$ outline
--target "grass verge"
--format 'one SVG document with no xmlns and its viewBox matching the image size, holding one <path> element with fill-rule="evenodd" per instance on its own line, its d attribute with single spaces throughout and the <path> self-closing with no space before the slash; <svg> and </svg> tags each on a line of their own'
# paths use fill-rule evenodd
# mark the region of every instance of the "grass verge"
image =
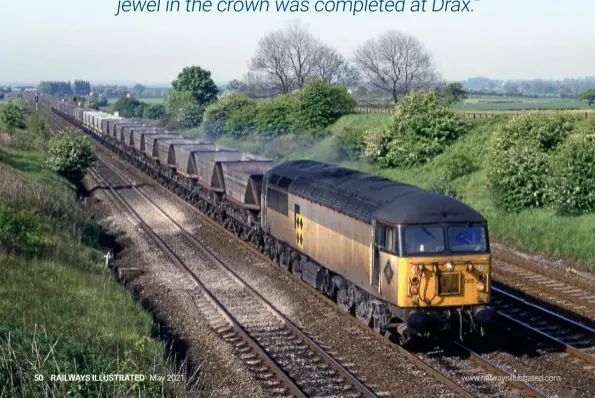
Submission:
<svg viewBox="0 0 595 398">
<path fill-rule="evenodd" d="M 81 203 L 76 198 L 75 187 L 45 168 L 43 153 L 0 146 L 0 397 L 66 396 L 81 397 L 97 396 L 122 397 L 138 396 L 159 397 L 186 397 L 190 390 L 199 394 L 205 393 L 199 375 L 188 374 L 184 363 L 178 361 L 158 337 L 159 332 L 151 316 L 135 302 L 132 294 L 114 280 L 99 249 L 100 227 L 87 217 Z M 105 382 L 92 380 L 129 374 L 138 375 L 125 381 L 114 380 Z M 168 381 L 167 375 L 184 374 L 184 382 Z M 150 381 L 151 375 L 164 377 L 164 381 Z M 73 381 L 63 379 L 74 376 Z"/>
</svg>

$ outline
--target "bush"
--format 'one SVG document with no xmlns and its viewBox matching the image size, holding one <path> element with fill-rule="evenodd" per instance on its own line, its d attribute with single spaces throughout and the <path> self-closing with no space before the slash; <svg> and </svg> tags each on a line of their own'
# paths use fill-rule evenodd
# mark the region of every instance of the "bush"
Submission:
<svg viewBox="0 0 595 398">
<path fill-rule="evenodd" d="M 349 126 L 342 126 L 335 129 L 334 134 L 338 144 L 350 159 L 355 160 L 359 158 L 366 145 L 364 131 L 358 128 Z"/>
<path fill-rule="evenodd" d="M 176 121 L 183 127 L 189 129 L 196 127 L 200 125 L 202 121 L 204 111 L 204 107 L 195 102 L 191 102 L 181 107 L 178 111 L 176 117 Z"/>
<path fill-rule="evenodd" d="M 492 138 L 488 155 L 488 181 L 494 195 L 495 202 L 509 212 L 516 212 L 526 208 L 536 208 L 543 207 L 547 202 L 547 177 L 550 172 L 549 156 L 572 130 L 576 119 L 566 114 L 560 113 L 549 113 L 531 112 L 511 119 L 497 128 Z"/>
<path fill-rule="evenodd" d="M 138 118 L 143 117 L 144 110 L 149 105 L 134 98 L 121 97 L 115 104 L 113 109 L 115 112 L 119 112 L 121 116 L 128 117 L 136 117 Z"/>
<path fill-rule="evenodd" d="M 239 138 L 247 136 L 254 132 L 256 128 L 256 119 L 257 109 L 256 104 L 251 104 L 233 111 L 226 120 L 224 126 L 226 133 L 236 138 Z"/>
<path fill-rule="evenodd" d="M 49 146 L 49 157 L 47 161 L 48 167 L 74 183 L 79 183 L 85 174 L 87 169 L 95 159 L 91 142 L 87 137 L 77 135 L 76 133 L 64 131 L 60 131 L 50 139 Z"/>
<path fill-rule="evenodd" d="M 580 215 L 595 211 L 595 134 L 588 135 L 582 134 L 573 134 L 553 155 L 551 161 L 551 175 L 548 181 L 548 191 L 550 200 L 557 213 L 563 215 Z"/>
<path fill-rule="evenodd" d="M 467 125 L 452 109 L 441 102 L 433 89 L 426 92 L 418 92 L 412 91 L 397 104 L 394 115 L 389 122 L 388 126 L 374 129 L 367 133 L 365 154 L 374 161 L 385 167 L 408 167 L 425 164 L 440 153 L 466 131 Z"/>
<path fill-rule="evenodd" d="M 24 108 L 20 106 L 15 102 L 11 102 L 6 106 L 0 109 L 0 120 L 5 128 L 9 134 L 14 134 L 15 130 L 25 128 L 24 117 Z"/>
<path fill-rule="evenodd" d="M 162 120 L 165 119 L 166 115 L 165 106 L 162 104 L 154 104 L 146 107 L 143 112 L 143 118 L 158 120 Z"/>
<path fill-rule="evenodd" d="M 205 110 L 203 121 L 203 128 L 205 133 L 208 137 L 215 138 L 219 137 L 228 133 L 225 127 L 225 124 L 227 120 L 234 111 L 247 107 L 254 107 L 256 104 L 254 100 L 244 93 L 227 93 L 222 95 L 221 95 L 217 101 L 209 105 Z"/>
<path fill-rule="evenodd" d="M 345 86 L 329 84 L 326 80 L 320 79 L 315 79 L 304 86 L 298 95 L 298 102 L 295 117 L 295 126 L 299 129 L 309 132 L 310 135 L 317 137 L 325 134 L 325 128 L 333 123 L 343 115 L 351 113 L 357 104 L 356 100 L 347 90 Z"/>
<path fill-rule="evenodd" d="M 99 110 L 100 107 L 106 106 L 108 105 L 108 101 L 106 97 L 96 98 L 98 97 L 93 97 L 89 102 L 89 107 L 94 109 Z"/>
<path fill-rule="evenodd" d="M 33 254 L 38 252 L 43 245 L 43 239 L 40 224 L 36 219 L 38 217 L 34 209 L 19 209 L 9 202 L 5 200 L 0 200 L 0 248 L 8 252 L 13 252 L 18 255 L 21 254 Z"/>
<path fill-rule="evenodd" d="M 194 98 L 191 92 L 187 91 L 181 91 L 171 90 L 165 102 L 165 112 L 174 118 L 176 118 L 178 113 L 181 108 L 189 104 L 198 104 Z"/>
<path fill-rule="evenodd" d="M 280 136 L 289 134 L 294 131 L 294 117 L 298 104 L 296 95 L 280 95 L 271 100 L 259 104 L 256 113 L 255 118 L 256 132 L 266 140 L 272 140 Z"/>
</svg>

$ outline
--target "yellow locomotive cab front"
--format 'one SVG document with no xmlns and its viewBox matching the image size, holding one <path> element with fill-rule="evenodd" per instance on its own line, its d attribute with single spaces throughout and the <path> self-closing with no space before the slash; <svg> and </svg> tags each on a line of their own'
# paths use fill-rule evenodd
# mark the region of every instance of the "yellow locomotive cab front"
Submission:
<svg viewBox="0 0 595 398">
<path fill-rule="evenodd" d="M 377 264 L 376 273 L 382 271 L 380 289 L 382 297 L 393 306 L 392 311 L 409 329 L 421 334 L 446 328 L 452 330 L 453 322 L 462 334 L 464 324 L 469 324 L 472 330 L 476 324 L 481 326 L 488 325 L 492 319 L 492 312 L 489 307 L 491 292 L 491 257 L 486 223 L 471 223 L 451 222 L 431 224 L 403 225 L 390 225 L 376 221 L 376 250 L 373 264 Z"/>
<path fill-rule="evenodd" d="M 491 264 L 491 256 L 489 255 L 437 257 L 399 258 L 398 292 L 397 305 L 402 308 L 419 307 L 449 307 L 488 304 L 490 300 Z"/>
</svg>

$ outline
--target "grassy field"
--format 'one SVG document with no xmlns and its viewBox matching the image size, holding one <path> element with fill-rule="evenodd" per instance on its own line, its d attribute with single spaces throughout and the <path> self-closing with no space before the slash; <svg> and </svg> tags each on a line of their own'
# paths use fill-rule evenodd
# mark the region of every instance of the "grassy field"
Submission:
<svg viewBox="0 0 595 398">
<path fill-rule="evenodd" d="M 455 105 L 455 109 L 465 111 L 474 111 L 481 110 L 488 111 L 511 110 L 546 109 L 587 109 L 589 108 L 585 102 L 575 100 L 555 98 L 550 99 L 540 98 L 499 97 L 478 97 L 466 99 L 463 103 Z"/>
<path fill-rule="evenodd" d="M 74 186 L 45 167 L 45 152 L 0 146 L 0 285 L 0 396 L 45 396 L 50 395 L 71 396 L 184 396 L 185 383 L 161 383 L 142 381 L 103 383 L 79 381 L 75 382 L 50 381 L 51 374 L 124 374 L 163 375 L 179 373 L 174 362 L 169 361 L 164 343 L 157 337 L 153 320 L 134 300 L 130 292 L 114 280 L 105 265 L 103 251 L 99 250 L 99 226 L 87 217 L 80 203 L 76 199 Z M 36 380 L 35 375 L 43 375 L 44 381 Z"/>
<path fill-rule="evenodd" d="M 455 110 L 463 112 L 475 112 L 479 111 L 486 112 L 516 112 L 526 110 L 535 110 L 539 109 L 543 110 L 560 109 L 564 109 L 582 111 L 595 111 L 595 107 L 589 108 L 585 102 L 576 100 L 555 98 L 535 98 L 513 97 L 472 97 L 467 99 L 463 102 L 454 106 Z M 365 103 L 361 105 L 369 112 L 386 112 L 386 102 L 378 102 L 385 109 L 367 109 Z"/>
<path fill-rule="evenodd" d="M 146 97 L 148 98 L 141 97 L 139 100 L 142 102 L 153 105 L 154 104 L 163 104 L 166 98 L 162 97 Z M 100 107 L 100 110 L 111 113 L 112 111 L 113 113 L 113 107 L 116 102 L 117 102 L 118 98 L 109 98 L 108 101 L 108 105 L 103 107 Z"/>
</svg>

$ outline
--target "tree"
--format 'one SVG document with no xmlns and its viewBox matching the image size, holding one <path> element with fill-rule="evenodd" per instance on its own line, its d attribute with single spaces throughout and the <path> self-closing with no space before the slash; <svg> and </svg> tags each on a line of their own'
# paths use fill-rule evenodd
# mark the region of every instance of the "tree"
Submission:
<svg viewBox="0 0 595 398">
<path fill-rule="evenodd" d="M 347 62 L 342 56 L 315 37 L 304 27 L 297 23 L 292 23 L 285 29 L 269 33 L 260 39 L 255 56 L 250 60 L 250 71 L 245 80 L 252 83 L 253 87 L 270 94 L 286 94 L 303 87 L 312 79 L 323 78 L 332 83 L 347 83 L 354 75 L 353 70 L 348 67 Z"/>
<path fill-rule="evenodd" d="M 290 134 L 294 129 L 294 117 L 296 113 L 298 102 L 297 96 L 292 94 L 280 95 L 269 101 L 266 101 L 258 105 L 255 118 L 256 132 L 266 140 L 271 140 L 283 135 Z"/>
<path fill-rule="evenodd" d="M 120 113 L 123 117 L 142 117 L 145 109 L 149 105 L 134 98 L 121 97 L 115 104 L 113 110 Z"/>
<path fill-rule="evenodd" d="M 9 104 L 2 109 L 0 109 L 0 120 L 10 135 L 14 134 L 16 129 L 21 129 L 25 127 L 24 118 L 24 110 L 15 103 L 11 101 Z"/>
<path fill-rule="evenodd" d="M 588 102 L 587 103 L 590 108 L 592 104 L 595 103 L 595 88 L 594 88 L 583 91 L 579 96 L 580 101 Z"/>
<path fill-rule="evenodd" d="M 227 90 L 234 92 L 243 92 L 247 90 L 246 84 L 236 79 L 234 79 L 229 82 L 227 86 Z"/>
<path fill-rule="evenodd" d="M 172 83 L 173 90 L 180 91 L 186 91 L 190 92 L 198 104 L 205 106 L 215 100 L 219 92 L 218 88 L 211 77 L 211 72 L 203 69 L 198 66 L 193 66 L 191 67 L 185 67 L 175 80 Z"/>
<path fill-rule="evenodd" d="M 408 93 L 410 89 L 416 89 L 427 88 L 436 82 L 437 76 L 430 54 L 425 51 L 422 43 L 414 37 L 393 30 L 379 36 L 377 39 L 370 39 L 356 49 L 354 53 L 354 60 L 369 84 L 391 94 L 395 104 L 399 97 Z"/>
<path fill-rule="evenodd" d="M 178 113 L 180 109 L 186 106 L 193 104 L 199 105 L 191 91 L 183 91 L 171 90 L 165 102 L 165 111 L 172 117 L 176 118 Z"/>
<path fill-rule="evenodd" d="M 51 138 L 48 147 L 49 157 L 47 161 L 48 167 L 74 183 L 79 183 L 86 172 L 87 168 L 91 165 L 95 158 L 92 145 L 88 137 L 79 135 L 73 132 L 67 131 L 59 131 L 56 135 Z"/>
<path fill-rule="evenodd" d="M 106 106 L 108 105 L 108 101 L 106 97 L 103 97 L 99 98 L 93 97 L 89 102 L 89 107 L 93 109 L 99 110 L 100 108 L 101 107 Z"/>
<path fill-rule="evenodd" d="M 463 87 L 461 83 L 455 82 L 456 83 L 451 83 L 439 89 L 439 94 L 445 103 L 449 105 L 453 105 L 459 103 L 463 101 L 467 98 L 467 94 Z"/>
<path fill-rule="evenodd" d="M 317 56 L 316 75 L 321 77 L 331 84 L 343 84 L 349 88 L 356 88 L 360 81 L 360 75 L 358 70 L 347 62 L 343 55 L 342 55 L 336 50 L 325 45 L 321 45 L 318 51 Z"/>
<path fill-rule="evenodd" d="M 320 136 L 323 132 L 324 128 L 336 121 L 340 116 L 350 113 L 356 105 L 356 100 L 349 93 L 344 85 L 336 85 L 330 84 L 325 80 L 320 78 L 309 82 L 300 92 L 298 96 L 298 104 L 295 119 L 296 127 L 309 132 L 312 136 Z"/>
<path fill-rule="evenodd" d="M 439 99 L 434 89 L 423 92 L 417 92 L 413 90 L 399 101 L 395 108 L 395 112 L 387 126 L 378 128 L 366 133 L 366 145 L 365 152 L 367 156 L 384 167 L 408 167 L 426 164 L 433 158 L 444 151 L 447 146 L 453 142 L 466 131 L 465 123 L 450 106 L 446 106 Z"/>
<path fill-rule="evenodd" d="M 246 93 L 225 93 L 215 102 L 207 106 L 204 114 L 203 123 L 204 132 L 211 138 L 216 138 L 228 133 L 225 127 L 225 124 L 227 120 L 234 111 L 244 108 L 253 107 L 257 104 Z"/>
<path fill-rule="evenodd" d="M 182 106 L 177 112 L 176 116 L 176 120 L 179 124 L 185 128 L 193 128 L 198 126 L 201 124 L 203 116 L 205 110 L 203 106 L 195 102 L 191 102 Z"/>
<path fill-rule="evenodd" d="M 75 95 L 88 95 L 91 91 L 91 87 L 89 82 L 87 81 L 79 80 L 75 80 L 74 83 L 74 88 L 73 90 Z"/>
<path fill-rule="evenodd" d="M 166 118 L 166 114 L 165 107 L 163 104 L 155 104 L 147 106 L 144 110 L 143 115 L 144 118 L 153 119 L 162 119 Z"/>
<path fill-rule="evenodd" d="M 147 88 L 141 84 L 135 84 L 137 85 L 133 86 L 131 90 L 134 95 L 138 97 L 140 97 Z"/>
</svg>

